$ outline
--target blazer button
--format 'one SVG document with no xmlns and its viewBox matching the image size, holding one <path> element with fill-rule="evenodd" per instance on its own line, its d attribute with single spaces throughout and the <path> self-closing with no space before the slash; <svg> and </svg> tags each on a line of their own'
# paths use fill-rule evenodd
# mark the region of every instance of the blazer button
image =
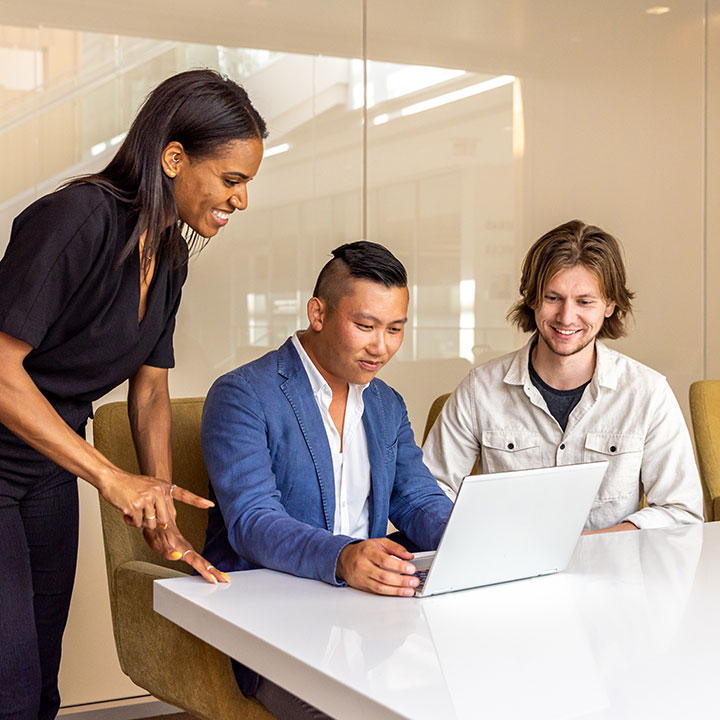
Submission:
<svg viewBox="0 0 720 720">
<path fill-rule="evenodd" d="M 507 447 L 509 450 L 513 450 L 514 448 L 514 442 L 513 444 L 512 442 L 508 444 Z"/>
<path fill-rule="evenodd" d="M 565 445 L 563 442 L 562 444 L 560 444 L 559 448 L 560 450 L 564 450 L 566 446 Z"/>
<path fill-rule="evenodd" d="M 617 449 L 615 445 L 613 445 L 609 447 L 610 451 L 611 452 L 616 452 Z"/>
</svg>

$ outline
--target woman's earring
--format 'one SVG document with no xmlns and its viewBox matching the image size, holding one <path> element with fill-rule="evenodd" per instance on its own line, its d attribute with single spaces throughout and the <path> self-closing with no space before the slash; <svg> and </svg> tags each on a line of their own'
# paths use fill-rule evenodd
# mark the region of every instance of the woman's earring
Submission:
<svg viewBox="0 0 720 720">
<path fill-rule="evenodd" d="M 177 175 L 177 168 L 169 167 L 165 167 L 164 171 L 168 177 L 173 178 Z M 180 159 L 180 155 L 178 152 L 174 152 L 171 157 L 172 163 L 177 164 Z"/>
</svg>

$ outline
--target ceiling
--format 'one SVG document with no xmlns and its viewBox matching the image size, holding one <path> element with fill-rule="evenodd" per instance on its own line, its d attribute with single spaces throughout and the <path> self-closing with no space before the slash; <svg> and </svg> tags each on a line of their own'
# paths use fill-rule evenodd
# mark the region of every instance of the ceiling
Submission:
<svg viewBox="0 0 720 720">
<path fill-rule="evenodd" d="M 605 0 L 601 3 L 584 0 L 462 0 L 442 4 L 434 0 L 366 0 L 367 58 L 399 62 L 454 67 L 483 72 L 525 75 L 551 68 L 564 60 L 570 64 L 590 57 L 595 64 L 599 57 L 631 54 L 635 57 L 661 42 L 679 42 L 695 34 L 705 17 L 705 0 L 674 1 L 667 15 L 647 15 L 652 0 Z M 43 26 L 194 42 L 346 57 L 363 57 L 363 0 L 241 0 L 206 0 L 200 5 L 194 0 L 34 0 L 30 2 L 0 0 L 0 16 L 4 25 Z"/>
</svg>

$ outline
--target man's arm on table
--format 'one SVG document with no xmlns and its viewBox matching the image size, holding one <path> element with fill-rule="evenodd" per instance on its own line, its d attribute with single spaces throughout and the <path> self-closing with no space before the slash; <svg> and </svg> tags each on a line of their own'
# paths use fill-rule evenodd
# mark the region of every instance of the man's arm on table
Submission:
<svg viewBox="0 0 720 720">
<path fill-rule="evenodd" d="M 609 527 L 596 530 L 587 530 L 582 532 L 581 535 L 599 534 L 611 532 L 625 531 L 630 530 L 635 530 L 640 529 L 636 525 L 629 521 L 624 521 L 620 523 Z"/>
<path fill-rule="evenodd" d="M 688 430 L 676 398 L 665 379 L 651 400 L 651 410 L 653 418 L 645 439 L 640 480 L 649 505 L 624 519 L 641 529 L 666 527 L 703 522 L 702 490 Z"/>
<path fill-rule="evenodd" d="M 343 581 L 361 589 L 398 594 L 417 581 L 399 573 L 415 571 L 406 561 L 413 557 L 408 553 L 403 554 L 400 546 L 385 539 L 358 541 L 348 536 L 338 535 L 297 520 L 289 515 L 280 501 L 280 495 L 272 469 L 272 461 L 267 442 L 267 424 L 263 406 L 250 385 L 240 374 L 228 374 L 217 380 L 208 394 L 203 411 L 202 436 L 203 455 L 226 526 L 230 545 L 238 555 L 257 565 L 338 585 Z M 347 547 L 341 563 L 338 558 Z M 300 466 L 298 472 L 308 472 Z"/>
</svg>

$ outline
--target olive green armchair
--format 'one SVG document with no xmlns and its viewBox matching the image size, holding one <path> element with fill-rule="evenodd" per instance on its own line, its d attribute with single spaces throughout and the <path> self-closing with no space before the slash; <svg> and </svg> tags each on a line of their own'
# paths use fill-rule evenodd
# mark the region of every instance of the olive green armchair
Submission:
<svg viewBox="0 0 720 720">
<path fill-rule="evenodd" d="M 433 401 L 429 410 L 423 435 L 422 445 L 424 445 L 428 435 L 441 412 L 445 404 L 450 397 L 452 393 L 446 393 L 439 396 Z M 480 461 L 480 456 L 478 456 L 471 471 L 473 475 L 479 473 Z"/>
<path fill-rule="evenodd" d="M 140 530 L 126 526 L 120 513 L 100 498 L 101 514 L 114 634 L 121 669 L 137 684 L 161 700 L 176 706 L 204 720 L 270 720 L 274 717 L 255 700 L 244 697 L 237 686 L 228 657 L 153 611 L 153 580 L 189 575 L 190 568 L 183 563 L 167 561 L 152 551 L 145 543 Z M 204 398 L 172 399 L 173 431 L 172 446 L 175 484 L 207 497 L 209 483 L 200 448 L 200 426 Z M 95 447 L 112 462 L 125 470 L 139 472 L 125 402 L 114 402 L 100 407 L 96 412 L 93 426 Z M 178 526 L 195 549 L 202 549 L 207 523 L 207 512 L 178 502 Z"/>
<path fill-rule="evenodd" d="M 720 380 L 704 380 L 695 382 L 691 385 L 689 394 L 691 415 L 704 498 L 705 518 L 709 521 L 720 520 Z"/>
<path fill-rule="evenodd" d="M 430 431 L 451 393 L 447 393 L 439 396 L 434 400 L 428 412 L 428 414 L 422 440 L 422 444 L 423 446 Z"/>
</svg>

